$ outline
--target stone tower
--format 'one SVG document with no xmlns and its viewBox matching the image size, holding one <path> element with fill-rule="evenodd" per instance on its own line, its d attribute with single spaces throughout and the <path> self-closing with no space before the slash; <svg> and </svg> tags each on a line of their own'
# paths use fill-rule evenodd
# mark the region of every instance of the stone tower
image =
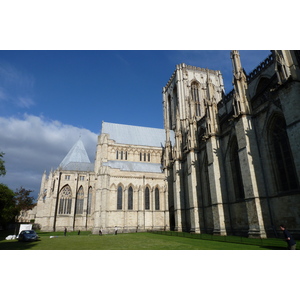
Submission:
<svg viewBox="0 0 300 300">
<path fill-rule="evenodd" d="M 217 104 L 222 98 L 224 92 L 223 87 L 223 80 L 220 71 L 215 71 L 181 64 L 176 66 L 176 70 L 163 90 L 164 122 L 166 133 L 166 145 L 164 157 L 166 177 L 168 178 L 169 204 L 170 206 L 170 224 L 174 224 L 174 229 L 179 231 L 184 230 L 195 232 L 200 232 L 201 216 L 199 209 L 200 181 L 198 155 L 199 151 L 198 130 L 198 124 L 200 120 L 208 116 L 204 129 L 207 137 L 215 137 L 218 131 L 218 122 L 216 112 Z M 207 146 L 209 153 L 212 153 L 212 146 L 211 143 Z M 209 175 L 213 177 L 216 175 L 212 169 Z M 171 132 L 175 139 L 171 140 Z M 212 155 L 211 159 L 215 159 Z M 219 229 L 220 232 L 224 229 Z"/>
</svg>

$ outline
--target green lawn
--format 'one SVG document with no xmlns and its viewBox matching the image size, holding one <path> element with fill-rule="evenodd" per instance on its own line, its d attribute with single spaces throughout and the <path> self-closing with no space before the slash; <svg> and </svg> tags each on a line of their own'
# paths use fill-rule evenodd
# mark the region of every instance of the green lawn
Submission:
<svg viewBox="0 0 300 300">
<path fill-rule="evenodd" d="M 211 240 L 178 236 L 172 236 L 149 233 L 132 233 L 113 235 L 93 235 L 89 232 L 83 232 L 79 235 L 75 232 L 71 232 L 64 236 L 62 232 L 52 233 L 38 232 L 42 240 L 35 242 L 19 242 L 15 240 L 6 240 L 2 233 L 0 240 L 0 250 L 282 250 L 286 248 L 285 242 L 282 241 L 268 240 L 263 245 L 257 241 L 251 241 L 252 245 L 250 244 L 240 243 L 237 236 L 236 244 L 232 238 L 229 243 L 222 240 Z M 55 238 L 50 238 L 50 236 L 55 236 Z"/>
</svg>

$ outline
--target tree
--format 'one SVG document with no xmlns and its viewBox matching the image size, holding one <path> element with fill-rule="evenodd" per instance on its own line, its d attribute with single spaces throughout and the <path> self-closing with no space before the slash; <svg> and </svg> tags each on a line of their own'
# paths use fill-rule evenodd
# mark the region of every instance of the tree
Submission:
<svg viewBox="0 0 300 300">
<path fill-rule="evenodd" d="M 0 219 L 1 225 L 5 226 L 6 223 L 13 222 L 16 215 L 17 215 L 18 211 L 15 204 L 16 204 L 15 201 L 14 196 L 15 198 L 15 193 L 5 185 L 1 183 L 0 184 Z"/>
<path fill-rule="evenodd" d="M 15 197 L 16 207 L 19 213 L 21 210 L 25 210 L 26 211 L 31 209 L 37 204 L 35 203 L 34 202 L 34 197 L 30 196 L 30 193 L 34 191 L 30 190 L 26 190 L 25 188 L 21 187 L 15 191 Z"/>
<path fill-rule="evenodd" d="M 37 204 L 34 201 L 34 197 L 30 196 L 31 190 L 26 190 L 25 188 L 21 187 L 14 192 L 5 185 L 0 183 L 0 221 L 2 226 L 5 226 L 5 224 L 15 221 L 15 217 L 19 215 L 22 210 L 26 211 L 31 209 Z"/>
<path fill-rule="evenodd" d="M 5 161 L 1 158 L 5 155 L 4 154 L 3 152 L 0 152 L 0 176 L 4 176 L 6 173 L 5 164 L 4 166 Z"/>
</svg>

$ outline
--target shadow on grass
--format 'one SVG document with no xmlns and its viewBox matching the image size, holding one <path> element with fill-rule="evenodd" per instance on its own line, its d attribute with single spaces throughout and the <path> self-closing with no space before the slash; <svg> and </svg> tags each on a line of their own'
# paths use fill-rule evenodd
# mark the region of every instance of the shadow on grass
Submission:
<svg viewBox="0 0 300 300">
<path fill-rule="evenodd" d="M 34 248 L 35 245 L 41 241 L 29 242 L 20 242 L 17 240 L 6 240 L 0 242 L 0 250 L 28 250 Z"/>
<path fill-rule="evenodd" d="M 264 248 L 270 250 L 287 250 L 287 249 L 283 247 L 269 246 L 264 246 L 261 248 Z"/>
</svg>

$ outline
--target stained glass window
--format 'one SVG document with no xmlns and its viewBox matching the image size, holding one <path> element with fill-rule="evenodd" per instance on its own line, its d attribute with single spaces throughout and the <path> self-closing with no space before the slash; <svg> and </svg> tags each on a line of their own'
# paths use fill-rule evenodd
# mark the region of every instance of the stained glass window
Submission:
<svg viewBox="0 0 300 300">
<path fill-rule="evenodd" d="M 148 187 L 146 187 L 145 192 L 145 209 L 148 210 L 150 209 L 150 192 Z"/>
<path fill-rule="evenodd" d="M 78 191 L 77 195 L 76 210 L 76 214 L 82 214 L 83 212 L 84 195 L 83 187 L 81 186 Z"/>
<path fill-rule="evenodd" d="M 59 197 L 60 200 L 59 205 L 59 214 L 69 214 L 71 213 L 72 199 L 72 194 L 71 189 L 69 185 L 66 185 L 61 191 Z"/>
<path fill-rule="evenodd" d="M 155 209 L 158 210 L 160 209 L 160 203 L 159 194 L 159 190 L 157 187 L 155 190 Z"/>
<path fill-rule="evenodd" d="M 123 191 L 121 186 L 119 186 L 117 190 L 117 209 L 122 209 L 122 197 Z"/>
<path fill-rule="evenodd" d="M 130 186 L 128 190 L 128 210 L 132 210 L 133 208 L 133 188 Z"/>
</svg>

